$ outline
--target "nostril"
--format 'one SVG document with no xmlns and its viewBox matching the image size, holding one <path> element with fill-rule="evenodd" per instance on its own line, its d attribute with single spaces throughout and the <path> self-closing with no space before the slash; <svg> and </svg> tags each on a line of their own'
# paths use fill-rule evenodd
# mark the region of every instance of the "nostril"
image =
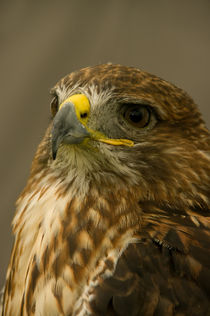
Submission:
<svg viewBox="0 0 210 316">
<path fill-rule="evenodd" d="M 87 116 L 87 112 L 83 112 L 85 113 L 81 113 L 80 116 L 82 118 L 86 118 Z"/>
</svg>

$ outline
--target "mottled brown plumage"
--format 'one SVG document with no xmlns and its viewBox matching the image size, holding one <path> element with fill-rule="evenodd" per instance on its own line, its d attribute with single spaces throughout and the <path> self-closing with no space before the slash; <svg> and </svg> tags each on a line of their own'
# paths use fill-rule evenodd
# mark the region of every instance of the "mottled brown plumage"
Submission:
<svg viewBox="0 0 210 316">
<path fill-rule="evenodd" d="M 210 315 L 210 135 L 193 100 L 182 90 L 159 78 L 134 68 L 107 64 L 83 69 L 63 78 L 52 90 L 53 98 L 51 106 L 52 121 L 36 153 L 28 182 L 17 203 L 17 209 L 13 224 L 15 242 L 8 270 L 3 300 L 2 315 L 11 316 L 18 315 L 104 315 L 157 316 Z M 69 97 L 77 94 L 85 95 L 90 104 L 90 111 L 83 112 Z M 124 140 L 130 140 L 129 147 Z"/>
</svg>

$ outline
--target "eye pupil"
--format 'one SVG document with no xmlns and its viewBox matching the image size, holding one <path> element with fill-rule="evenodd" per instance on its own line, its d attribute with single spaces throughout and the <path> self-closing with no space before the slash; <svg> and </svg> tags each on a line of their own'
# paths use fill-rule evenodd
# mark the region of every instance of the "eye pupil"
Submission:
<svg viewBox="0 0 210 316">
<path fill-rule="evenodd" d="M 139 109 L 133 109 L 135 110 L 131 111 L 129 117 L 132 122 L 137 123 L 141 121 L 143 116 L 141 111 L 137 110 Z"/>
</svg>

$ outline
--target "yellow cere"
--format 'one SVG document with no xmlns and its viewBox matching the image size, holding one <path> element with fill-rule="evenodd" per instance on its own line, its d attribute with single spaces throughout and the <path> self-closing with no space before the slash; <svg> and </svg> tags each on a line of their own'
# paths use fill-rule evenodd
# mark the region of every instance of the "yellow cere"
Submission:
<svg viewBox="0 0 210 316">
<path fill-rule="evenodd" d="M 83 94 L 76 94 L 74 95 L 73 95 L 68 98 L 61 104 L 59 110 L 65 103 L 69 102 L 73 103 L 75 107 L 75 110 L 77 117 L 82 124 L 83 122 L 83 125 L 87 125 L 85 124 L 87 123 L 90 110 L 90 104 L 88 98 Z"/>
</svg>

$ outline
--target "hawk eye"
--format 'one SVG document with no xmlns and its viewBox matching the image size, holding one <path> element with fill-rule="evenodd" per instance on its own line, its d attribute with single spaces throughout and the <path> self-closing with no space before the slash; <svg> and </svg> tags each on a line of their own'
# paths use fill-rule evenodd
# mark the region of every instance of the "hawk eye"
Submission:
<svg viewBox="0 0 210 316">
<path fill-rule="evenodd" d="M 58 110 L 59 104 L 59 102 L 57 94 L 54 94 L 51 102 L 51 113 L 53 117 L 55 116 Z"/>
<path fill-rule="evenodd" d="M 123 115 L 127 122 L 134 126 L 135 127 L 139 128 L 143 128 L 147 126 L 149 124 L 151 115 L 151 110 L 147 106 L 135 104 L 134 105 L 127 107 L 126 108 Z"/>
</svg>

